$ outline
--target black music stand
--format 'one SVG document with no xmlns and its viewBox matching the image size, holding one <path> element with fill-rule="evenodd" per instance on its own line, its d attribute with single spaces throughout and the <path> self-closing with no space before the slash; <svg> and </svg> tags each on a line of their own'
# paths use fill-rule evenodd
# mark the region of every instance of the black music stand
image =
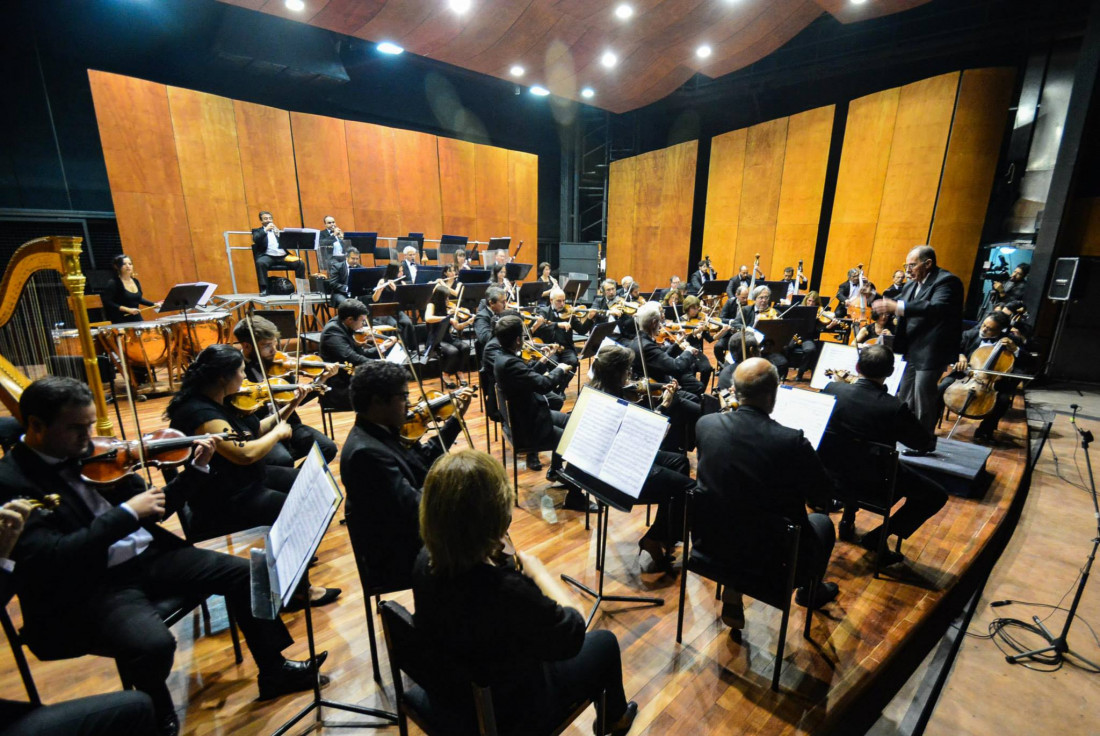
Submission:
<svg viewBox="0 0 1100 736">
<path fill-rule="evenodd" d="M 485 269 L 472 269 L 459 270 L 457 282 L 465 284 L 479 284 L 484 283 L 488 285 L 491 278 L 491 270 Z"/>
<path fill-rule="evenodd" d="M 393 299 L 401 309 L 407 313 L 414 322 L 421 320 L 435 288 L 435 284 L 430 283 L 426 284 L 398 284 Z M 414 329 L 414 339 L 418 341 L 412 348 L 413 352 L 419 353 L 418 338 Z"/>
<path fill-rule="evenodd" d="M 442 278 L 444 268 L 439 266 L 418 265 L 416 274 L 415 285 L 428 284 Z"/>
<path fill-rule="evenodd" d="M 590 284 L 590 280 L 571 280 L 567 279 L 561 288 L 566 294 L 567 303 L 574 304 L 579 301 L 582 296 L 584 296 Z"/>
<path fill-rule="evenodd" d="M 214 290 L 206 283 L 187 283 L 174 285 L 165 297 L 157 313 L 162 314 L 173 311 L 182 311 L 184 319 L 185 331 L 192 345 L 197 344 L 188 316 L 189 311 L 199 306 L 204 305 L 209 298 L 208 291 L 212 294 Z"/>
<path fill-rule="evenodd" d="M 795 320 L 775 319 L 758 320 L 754 329 L 763 334 L 764 338 L 760 345 L 762 353 L 768 349 L 778 352 L 784 351 L 801 326 L 800 322 Z"/>
<path fill-rule="evenodd" d="M 350 296 L 355 297 L 371 295 L 375 287 L 382 280 L 387 269 L 385 266 L 349 268 L 348 283 L 348 291 Z"/>
<path fill-rule="evenodd" d="M 541 297 L 543 292 L 552 287 L 541 281 L 535 281 L 533 282 L 525 283 L 520 286 L 518 297 L 518 302 L 522 305 L 536 304 Z"/>
<path fill-rule="evenodd" d="M 287 340 L 296 338 L 298 334 L 297 329 L 297 321 L 295 312 L 291 310 L 275 309 L 277 310 L 253 310 L 253 316 L 265 318 L 274 324 L 279 332 L 282 339 Z"/>
<path fill-rule="evenodd" d="M 581 354 L 578 358 L 578 361 L 584 359 L 594 357 L 600 346 L 606 338 L 611 337 L 618 326 L 616 321 L 602 322 L 595 325 L 589 334 Z"/>
<path fill-rule="evenodd" d="M 487 291 L 491 284 L 487 283 L 476 283 L 474 284 L 464 284 L 462 291 L 462 301 L 460 305 L 467 308 L 476 310 L 484 298 Z"/>
<path fill-rule="evenodd" d="M 596 590 L 565 573 L 560 576 L 563 581 L 594 598 L 593 606 L 586 619 L 586 628 L 590 625 L 602 602 L 615 602 L 636 603 L 652 606 L 663 606 L 664 598 L 638 596 L 604 595 L 605 561 L 608 530 L 609 507 L 629 513 L 637 500 L 577 468 L 568 465 L 558 473 L 563 479 L 595 497 L 597 504 L 597 538 L 596 565 L 598 572 L 598 581 Z"/>
<path fill-rule="evenodd" d="M 712 280 L 705 283 L 699 293 L 700 297 L 717 297 L 725 294 L 730 280 L 729 278 L 724 280 Z"/>
<path fill-rule="evenodd" d="M 309 270 L 308 252 L 316 252 L 316 248 L 319 242 L 320 230 L 305 228 L 292 228 L 282 230 L 279 237 L 279 247 L 285 251 L 298 251 L 299 255 L 305 250 L 305 268 L 308 275 Z"/>
<path fill-rule="evenodd" d="M 525 280 L 533 268 L 533 264 L 517 263 L 512 262 L 505 264 L 505 278 L 512 283 Z"/>
</svg>

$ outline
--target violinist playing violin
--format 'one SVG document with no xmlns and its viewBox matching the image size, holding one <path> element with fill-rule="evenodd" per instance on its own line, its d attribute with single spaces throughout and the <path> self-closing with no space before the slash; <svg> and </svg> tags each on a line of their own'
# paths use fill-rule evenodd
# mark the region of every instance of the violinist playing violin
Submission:
<svg viewBox="0 0 1100 736">
<path fill-rule="evenodd" d="M 178 734 L 178 721 L 166 681 L 172 669 L 176 640 L 150 602 L 168 594 L 198 600 L 214 594 L 223 595 L 258 665 L 261 700 L 311 688 L 324 652 L 313 661 L 290 662 L 280 652 L 293 642 L 281 621 L 255 619 L 251 612 L 249 560 L 196 548 L 157 524 L 163 517 L 179 509 L 189 494 L 200 494 L 211 483 L 205 469 L 215 454 L 214 439 L 199 440 L 192 464 L 164 488 L 148 488 L 137 474 L 126 475 L 107 495 L 124 501 L 117 506 L 81 477 L 80 457 L 87 452 L 97 416 L 89 387 L 71 378 L 45 377 L 29 385 L 23 392 L 19 404 L 26 431 L 20 443 L 0 460 L 0 503 L 16 497 L 43 498 L 44 494 L 58 494 L 61 503 L 50 512 L 32 511 L 13 552 L 14 578 L 24 617 L 22 636 L 33 652 L 43 658 L 70 658 L 92 653 L 113 658 L 135 687 L 152 698 L 160 734 Z M 222 348 L 241 362 L 240 352 L 223 344 Z"/>
<path fill-rule="evenodd" d="M 441 423 L 439 434 L 428 441 L 404 442 L 399 435 L 408 418 L 410 397 L 405 369 L 401 366 L 383 361 L 371 361 L 358 367 L 351 380 L 351 399 L 356 415 L 355 423 L 342 448 L 340 460 L 341 476 L 347 493 L 345 509 L 348 533 L 359 570 L 367 572 L 370 585 L 397 589 L 409 587 L 414 562 L 421 546 L 418 530 L 418 509 L 424 480 L 433 462 L 450 448 L 462 427 L 456 415 Z M 453 393 L 461 415 L 465 412 L 474 391 L 465 387 Z"/>
<path fill-rule="evenodd" d="M 714 369 L 704 352 L 704 344 L 723 338 L 731 329 L 728 324 L 722 324 L 719 320 L 707 318 L 703 311 L 701 300 L 696 296 L 692 295 L 684 298 L 683 305 L 682 327 L 686 342 L 697 350 L 693 375 L 698 374 L 699 381 L 704 387 L 709 385 Z"/>
<path fill-rule="evenodd" d="M 963 332 L 958 359 L 950 373 L 939 382 L 938 387 L 941 404 L 947 389 L 957 381 L 966 379 L 969 369 L 982 367 L 970 364 L 970 357 L 981 347 L 994 346 L 998 343 L 1002 343 L 1005 349 L 1014 354 L 1018 351 L 1019 343 L 1009 333 L 1010 319 L 1000 312 L 996 311 L 989 314 L 980 324 Z M 984 417 L 975 431 L 974 440 L 989 442 L 1001 419 L 1011 406 L 1017 380 L 1005 377 L 995 381 L 993 385 L 997 394 L 992 411 Z"/>
<path fill-rule="evenodd" d="M 634 317 L 637 327 L 638 338 L 636 344 L 637 357 L 634 364 L 635 375 L 643 375 L 662 383 L 668 383 L 674 380 L 678 381 L 684 390 L 697 399 L 705 392 L 705 387 L 694 375 L 696 356 L 702 351 L 683 340 L 677 344 L 681 352 L 675 359 L 655 338 L 662 327 L 662 313 L 658 304 L 650 301 L 640 307 Z"/>
<path fill-rule="evenodd" d="M 662 449 L 658 452 L 648 477 L 642 487 L 639 498 L 644 503 L 658 502 L 656 517 L 639 542 L 639 551 L 649 558 L 641 561 L 642 572 L 672 573 L 672 554 L 682 535 L 684 506 L 684 494 L 696 485 L 690 476 L 690 463 L 685 452 Z M 600 349 L 592 362 L 593 378 L 587 385 L 618 398 L 631 398 L 630 380 L 633 352 L 622 346 L 607 344 Z M 677 384 L 673 382 L 664 386 L 659 399 L 654 402 L 654 410 L 673 418 L 677 415 Z M 677 430 L 674 424 L 668 435 L 683 434 L 683 429 Z M 638 403 L 648 408 L 648 402 L 644 398 Z"/>
<path fill-rule="evenodd" d="M 335 316 L 322 329 L 319 352 L 323 361 L 337 363 L 349 363 L 354 366 L 382 358 L 397 341 L 397 337 L 383 337 L 379 334 L 365 334 L 365 342 L 360 343 L 356 335 L 363 336 L 368 327 L 368 309 L 359 299 L 350 299 L 341 304 Z M 350 379 L 345 373 L 338 373 L 328 380 L 329 391 L 320 398 L 321 406 L 339 411 L 349 411 L 351 406 L 348 390 Z"/>
<path fill-rule="evenodd" d="M 543 308 L 539 314 L 545 321 L 545 325 L 533 333 L 545 343 L 561 346 L 555 357 L 556 362 L 568 364 L 575 369 L 579 367 L 579 361 L 574 344 L 574 331 L 584 334 L 590 329 L 594 314 L 590 309 L 581 320 L 573 315 L 571 309 L 567 306 L 565 292 L 556 287 L 549 290 L 549 306 Z"/>
<path fill-rule="evenodd" d="M 383 277 L 372 291 L 371 303 L 391 303 L 395 301 L 398 283 L 410 284 L 414 282 L 401 272 L 401 267 L 396 263 L 389 263 L 386 267 Z M 374 325 L 396 327 L 399 331 L 403 342 L 411 351 L 417 344 L 416 325 L 404 310 L 398 310 L 395 317 L 387 316 L 374 319 Z"/>
<path fill-rule="evenodd" d="M 246 379 L 255 383 L 260 383 L 273 373 L 284 373 L 293 379 L 302 375 L 293 373 L 293 366 L 284 366 L 276 363 L 277 348 L 280 334 L 275 324 L 261 316 L 241 319 L 234 327 L 233 333 L 244 357 Z M 291 467 L 310 452 L 314 443 L 318 445 L 327 463 L 335 458 L 337 451 L 336 444 L 322 432 L 302 422 L 295 410 L 284 416 L 292 430 L 291 437 L 276 444 L 264 459 L 268 465 Z M 339 365 L 329 364 L 313 383 L 323 383 L 339 371 Z M 263 419 L 270 410 L 265 406 L 257 412 L 257 418 Z M 258 357 L 252 340 L 260 347 Z M 310 400 L 311 394 L 302 401 Z"/>
<path fill-rule="evenodd" d="M 449 306 L 448 300 L 456 298 L 459 294 L 450 286 L 456 276 L 453 264 L 443 266 L 442 278 L 437 281 L 424 313 L 424 321 L 428 325 L 430 337 L 429 342 L 440 352 L 440 367 L 446 388 L 451 389 L 457 388 L 459 383 L 458 371 L 463 369 L 469 353 L 469 344 L 457 336 L 473 324 L 474 318 L 467 310 L 459 310 L 457 303 L 454 308 Z M 440 326 L 445 322 L 449 324 L 449 328 Z"/>
</svg>

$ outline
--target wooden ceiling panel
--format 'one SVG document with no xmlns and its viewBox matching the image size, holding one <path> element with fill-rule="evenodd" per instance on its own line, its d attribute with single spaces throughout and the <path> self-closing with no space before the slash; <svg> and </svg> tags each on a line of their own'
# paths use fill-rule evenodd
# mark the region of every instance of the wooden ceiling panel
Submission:
<svg viewBox="0 0 1100 736">
<path fill-rule="evenodd" d="M 733 3 L 710 0 L 631 0 L 635 15 L 623 22 L 613 15 L 619 0 L 475 0 L 467 16 L 455 15 L 443 0 L 306 0 L 306 9 L 299 13 L 286 9 L 285 0 L 219 0 L 226 3 L 287 18 L 373 42 L 390 41 L 402 45 L 408 52 L 511 81 L 510 66 L 518 63 L 525 67 L 524 85 L 542 84 L 558 95 L 579 100 L 579 89 L 589 85 L 597 91 L 593 104 L 614 112 L 625 112 L 651 103 L 674 91 L 697 72 L 713 78 L 744 68 L 777 49 L 826 12 L 845 24 L 899 12 L 924 4 L 927 0 L 878 0 L 855 6 L 848 0 L 756 0 Z M 619 63 L 610 70 L 600 65 L 600 56 L 609 48 L 619 56 Z M 712 46 L 713 55 L 700 60 L 694 52 L 703 42 Z"/>
</svg>

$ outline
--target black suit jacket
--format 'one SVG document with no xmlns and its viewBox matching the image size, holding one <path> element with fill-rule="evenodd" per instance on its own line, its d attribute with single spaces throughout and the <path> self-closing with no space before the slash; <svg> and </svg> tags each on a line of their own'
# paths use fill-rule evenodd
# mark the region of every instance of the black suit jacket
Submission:
<svg viewBox="0 0 1100 736">
<path fill-rule="evenodd" d="M 349 275 L 350 270 L 348 266 L 345 258 L 332 258 L 328 264 L 328 275 L 325 282 L 326 291 L 331 294 L 339 293 L 349 297 L 348 285 Z"/>
<path fill-rule="evenodd" d="M 823 504 L 833 497 L 834 486 L 819 457 L 801 431 L 782 426 L 761 410 L 750 406 L 743 406 L 735 411 L 711 414 L 701 417 L 695 427 L 698 457 L 697 478 L 715 503 L 711 506 L 717 513 L 736 514 L 742 509 L 764 510 L 784 516 L 793 523 L 801 525 L 804 548 L 810 549 L 806 503 L 809 498 Z M 708 540 L 707 549 L 720 551 L 722 541 L 718 540 Z"/>
<path fill-rule="evenodd" d="M 919 293 L 915 295 L 919 282 L 913 280 L 905 285 L 898 300 L 904 303 L 905 315 L 899 316 L 897 332 L 894 342 L 894 352 L 904 355 L 908 365 L 917 370 L 930 370 L 941 369 L 958 358 L 956 351 L 960 343 L 963 302 L 963 284 L 958 277 L 943 269 L 935 268 L 927 277 Z"/>
<path fill-rule="evenodd" d="M 704 284 L 711 279 L 709 278 L 709 274 L 704 274 L 704 272 L 698 270 L 690 276 L 688 284 L 689 293 L 694 294 L 698 294 L 702 289 Z"/>
<path fill-rule="evenodd" d="M 560 366 L 545 375 L 540 374 L 526 364 L 519 356 L 503 351 L 497 358 L 494 367 L 495 379 L 508 402 L 515 445 L 524 448 L 542 448 L 549 449 L 555 438 L 551 410 L 544 395 L 555 390 L 565 372 Z"/>
<path fill-rule="evenodd" d="M 493 338 L 493 328 L 497 320 L 497 316 L 483 301 L 475 314 L 473 326 L 477 343 L 483 348 Z"/>
<path fill-rule="evenodd" d="M 345 512 L 349 534 L 357 561 L 369 570 L 369 584 L 399 589 L 410 587 L 413 565 L 421 544 L 418 529 L 418 512 L 423 483 L 432 462 L 444 452 L 439 439 L 407 449 L 388 429 L 358 420 L 344 443 L 340 458 L 341 477 L 347 492 Z M 448 445 L 453 442 L 461 426 L 452 419 L 443 424 L 442 431 Z"/>
<path fill-rule="evenodd" d="M 664 383 L 694 373 L 695 359 L 691 353 L 684 352 L 675 358 L 671 357 L 665 349 L 649 336 L 639 333 L 638 338 L 631 343 L 630 347 L 635 350 L 634 370 L 636 375 L 643 375 L 642 364 L 638 357 L 638 347 L 640 343 L 641 355 L 645 363 L 645 373 L 649 378 Z"/>
<path fill-rule="evenodd" d="M 922 426 L 908 405 L 889 393 L 886 388 L 862 377 L 854 385 L 834 380 L 826 385 L 823 392 L 837 398 L 828 426 L 828 433 L 836 433 L 842 437 L 855 438 L 891 445 L 900 442 L 906 446 L 919 451 L 932 450 L 936 445 L 934 433 Z M 820 449 L 822 457 L 828 457 L 828 449 L 824 440 Z"/>
<path fill-rule="evenodd" d="M 69 484 L 34 452 L 20 443 L 0 460 L 0 504 L 21 497 L 42 499 L 46 494 L 55 493 L 60 496 L 60 506 L 48 513 L 36 511 L 29 516 L 15 549 L 15 591 L 20 598 L 28 644 L 37 652 L 86 651 L 87 643 L 75 638 L 82 627 L 74 625 L 88 599 L 99 592 L 108 570 L 108 550 L 111 545 L 137 530 L 140 524 L 129 511 L 118 506 L 96 517 Z M 166 486 L 166 516 L 181 508 L 199 473 L 189 468 Z M 124 501 L 143 490 L 144 481 L 132 475 L 109 493 L 108 499 Z M 185 541 L 153 523 L 142 524 L 153 536 L 152 545 L 186 547 Z"/>
<path fill-rule="evenodd" d="M 252 249 L 255 257 L 263 255 L 267 249 L 267 231 L 263 228 L 252 228 Z M 276 234 L 276 240 L 281 242 L 281 236 Z"/>
<path fill-rule="evenodd" d="M 415 283 L 415 280 L 410 268 L 409 262 L 405 260 L 401 260 L 400 264 L 402 273 L 405 277 L 405 279 L 402 283 L 406 285 L 411 285 Z M 420 267 L 418 263 L 417 266 L 418 272 Z"/>
<path fill-rule="evenodd" d="M 740 275 L 735 275 L 730 279 L 726 289 L 727 296 L 731 299 L 735 299 L 737 290 L 739 289 L 742 284 L 749 285 L 752 283 L 751 274 L 743 279 Z M 762 281 L 762 277 L 757 279 L 758 283 Z"/>
</svg>

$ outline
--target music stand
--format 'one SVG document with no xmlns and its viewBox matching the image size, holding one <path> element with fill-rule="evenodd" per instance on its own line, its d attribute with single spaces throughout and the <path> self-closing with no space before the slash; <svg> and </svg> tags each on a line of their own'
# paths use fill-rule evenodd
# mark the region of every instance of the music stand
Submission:
<svg viewBox="0 0 1100 736">
<path fill-rule="evenodd" d="M 442 278 L 444 267 L 438 266 L 419 265 L 416 274 L 415 285 L 427 284 Z"/>
<path fill-rule="evenodd" d="M 720 296 L 725 294 L 730 280 L 729 278 L 724 280 L 712 280 L 705 283 L 699 293 L 700 297 L 715 296 Z"/>
<path fill-rule="evenodd" d="M 476 309 L 484 298 L 487 291 L 492 284 L 486 283 L 476 283 L 474 284 L 465 284 L 462 290 L 462 301 L 459 306 Z"/>
<path fill-rule="evenodd" d="M 308 567 L 343 498 L 338 486 L 315 442 L 302 467 L 280 515 L 266 536 L 264 549 L 252 548 L 250 552 L 252 611 L 257 618 L 274 619 L 296 590 L 306 587 L 305 617 L 309 657 L 313 661 L 317 656 L 310 601 Z M 314 676 L 313 697 L 310 703 L 274 732 L 272 736 L 282 736 L 310 713 L 316 713 L 313 727 L 372 728 L 385 727 L 398 722 L 396 714 L 378 709 L 324 699 L 321 695 L 318 669 Z M 382 719 L 385 723 L 358 723 L 324 724 L 322 708 L 327 708 Z"/>
<path fill-rule="evenodd" d="M 373 302 L 368 305 L 369 316 L 371 320 L 381 317 L 395 317 L 400 310 L 400 305 L 396 302 Z"/>
<path fill-rule="evenodd" d="M 183 311 L 185 331 L 192 345 L 198 344 L 188 318 L 189 311 L 205 304 L 217 286 L 206 282 L 196 283 L 177 284 L 170 289 L 157 313 L 162 314 L 173 311 Z"/>
<path fill-rule="evenodd" d="M 505 277 L 509 281 L 513 283 L 524 280 L 533 268 L 533 264 L 515 263 L 514 262 L 505 264 Z"/>
<path fill-rule="evenodd" d="M 617 321 L 612 321 L 608 322 L 602 322 L 595 325 L 589 334 L 578 360 L 594 357 L 604 340 L 611 337 L 618 326 Z"/>
<path fill-rule="evenodd" d="M 415 313 L 419 315 L 423 314 L 430 299 L 436 285 L 430 284 L 398 284 L 393 298 L 400 306 L 403 311 Z"/>
<path fill-rule="evenodd" d="M 482 283 L 489 284 L 491 276 L 491 271 L 487 269 L 472 269 L 462 270 L 458 272 L 458 282 L 465 284 L 480 284 Z"/>
<path fill-rule="evenodd" d="M 297 337 L 297 320 L 294 311 L 290 310 L 277 309 L 275 310 L 254 310 L 253 315 L 259 317 L 265 318 L 274 324 L 279 332 L 282 339 L 293 339 Z"/>
<path fill-rule="evenodd" d="M 535 304 L 540 299 L 543 292 L 550 288 L 548 284 L 544 284 L 541 280 L 522 284 L 519 289 L 518 300 L 521 305 Z"/>
<path fill-rule="evenodd" d="M 561 288 L 565 292 L 568 303 L 573 304 L 577 303 L 586 292 L 590 284 L 590 280 L 571 280 L 567 279 Z"/>
<path fill-rule="evenodd" d="M 764 338 L 760 346 L 763 353 L 769 346 L 773 351 L 780 352 L 786 349 L 791 340 L 798 331 L 800 323 L 794 320 L 774 319 L 761 319 L 756 322 L 754 329 L 763 334 Z"/>
<path fill-rule="evenodd" d="M 305 266 L 308 273 L 308 252 L 316 253 L 319 242 L 320 231 L 312 228 L 289 228 L 281 231 L 279 238 L 279 247 L 288 252 L 292 250 L 300 252 L 307 250 Z"/>
<path fill-rule="evenodd" d="M 349 268 L 348 283 L 348 292 L 351 297 L 367 296 L 371 295 L 374 289 L 383 278 L 387 268 L 386 266 Z"/>
</svg>

